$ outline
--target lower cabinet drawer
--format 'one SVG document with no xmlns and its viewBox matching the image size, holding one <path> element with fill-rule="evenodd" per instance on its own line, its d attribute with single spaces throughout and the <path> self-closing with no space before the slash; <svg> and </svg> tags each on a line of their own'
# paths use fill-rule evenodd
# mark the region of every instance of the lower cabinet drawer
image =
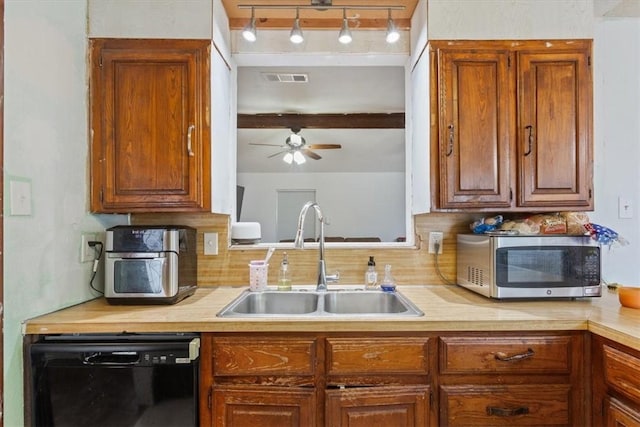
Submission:
<svg viewBox="0 0 640 427">
<path fill-rule="evenodd" d="M 293 338 L 261 339 L 250 337 L 234 337 L 232 338 L 217 338 L 213 340 L 213 370 L 215 376 L 271 375 L 313 375 L 316 367 L 316 339 Z"/>
<path fill-rule="evenodd" d="M 440 372 L 444 374 L 496 373 L 515 374 L 568 374 L 571 368 L 572 338 L 567 336 L 530 336 L 528 337 L 441 337 L 440 342 Z"/>
<path fill-rule="evenodd" d="M 541 425 L 550 426 L 571 424 L 570 413 L 570 386 L 557 384 L 540 384 L 536 385 L 508 385 L 502 386 L 480 385 L 444 385 L 440 387 L 440 417 L 442 425 L 455 426 L 520 426 Z"/>
</svg>

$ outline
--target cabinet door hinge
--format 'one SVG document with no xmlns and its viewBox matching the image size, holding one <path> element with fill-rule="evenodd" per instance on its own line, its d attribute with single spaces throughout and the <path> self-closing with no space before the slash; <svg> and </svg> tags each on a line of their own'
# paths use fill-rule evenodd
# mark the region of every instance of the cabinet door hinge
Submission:
<svg viewBox="0 0 640 427">
<path fill-rule="evenodd" d="M 511 66 L 511 55 L 508 55 L 507 60 L 507 65 L 509 69 Z"/>
<path fill-rule="evenodd" d="M 589 195 L 589 199 L 593 198 L 592 197 L 592 189 L 590 188 L 588 192 Z"/>
<path fill-rule="evenodd" d="M 207 399 L 208 409 L 212 409 L 212 400 L 213 386 L 210 386 L 209 390 L 208 391 L 208 397 Z"/>
<path fill-rule="evenodd" d="M 509 200 L 512 201 L 513 201 L 513 192 L 512 188 L 510 188 L 509 195 Z"/>
<path fill-rule="evenodd" d="M 104 202 L 104 191 L 102 186 L 99 193 L 99 198 L 101 203 Z"/>
<path fill-rule="evenodd" d="M 591 55 L 587 56 L 587 60 L 588 66 L 591 66 L 591 56 L 589 56 Z"/>
</svg>

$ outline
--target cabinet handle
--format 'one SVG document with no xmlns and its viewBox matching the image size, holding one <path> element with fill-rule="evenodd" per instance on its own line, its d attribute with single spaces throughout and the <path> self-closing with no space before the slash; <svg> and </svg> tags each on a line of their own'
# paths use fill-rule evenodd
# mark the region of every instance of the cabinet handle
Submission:
<svg viewBox="0 0 640 427">
<path fill-rule="evenodd" d="M 452 154 L 454 141 L 454 124 L 453 126 L 452 124 L 448 126 L 449 133 L 448 144 L 448 149 L 446 155 L 446 157 L 448 157 Z"/>
<path fill-rule="evenodd" d="M 191 124 L 188 128 L 187 135 L 187 151 L 189 156 L 195 156 L 194 152 L 192 150 L 192 134 L 195 129 L 195 125 Z"/>
<path fill-rule="evenodd" d="M 533 127 L 532 125 L 529 125 L 525 126 L 525 129 L 528 130 L 528 147 L 526 151 L 524 152 L 524 156 L 528 156 L 531 152 L 532 151 L 533 139 Z"/>
<path fill-rule="evenodd" d="M 516 361 L 526 359 L 534 356 L 534 352 L 530 347 L 526 352 L 509 356 L 506 354 L 502 352 L 497 352 L 495 355 L 495 359 L 500 361 L 507 362 Z"/>
<path fill-rule="evenodd" d="M 530 413 L 528 407 L 510 408 L 503 408 L 488 406 L 486 409 L 487 414 L 490 415 L 504 417 L 508 417 L 522 415 Z"/>
</svg>

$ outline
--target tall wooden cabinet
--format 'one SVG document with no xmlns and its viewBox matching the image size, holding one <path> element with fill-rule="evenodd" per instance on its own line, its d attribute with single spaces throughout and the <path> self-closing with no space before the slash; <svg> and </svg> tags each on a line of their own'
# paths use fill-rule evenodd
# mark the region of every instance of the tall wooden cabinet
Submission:
<svg viewBox="0 0 640 427">
<path fill-rule="evenodd" d="M 431 41 L 431 107 L 438 119 L 432 128 L 432 204 L 435 210 L 513 210 L 517 211 L 588 210 L 593 208 L 592 181 L 592 84 L 590 40 L 548 40 L 544 41 Z"/>
<path fill-rule="evenodd" d="M 91 211 L 104 213 L 194 211 L 210 210 L 211 189 L 209 104 L 210 100 L 210 40 L 196 40 L 92 39 L 91 44 L 91 74 L 90 89 L 91 119 Z"/>
</svg>

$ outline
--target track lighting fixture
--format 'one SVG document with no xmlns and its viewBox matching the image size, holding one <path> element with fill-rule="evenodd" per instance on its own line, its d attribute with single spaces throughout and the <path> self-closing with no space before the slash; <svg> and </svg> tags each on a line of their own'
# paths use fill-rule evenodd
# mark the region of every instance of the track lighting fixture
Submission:
<svg viewBox="0 0 640 427">
<path fill-rule="evenodd" d="M 351 32 L 348 25 L 348 21 L 346 17 L 346 9 L 343 9 L 343 16 L 342 27 L 340 31 L 338 39 L 340 43 L 344 44 L 348 44 L 352 42 L 352 37 Z"/>
<path fill-rule="evenodd" d="M 386 39 L 387 43 L 394 43 L 398 41 L 400 37 L 400 34 L 391 16 L 391 9 L 389 9 L 388 12 L 388 21 Z"/>
<path fill-rule="evenodd" d="M 251 17 L 249 21 L 242 30 L 242 34 L 245 40 L 252 42 L 256 40 L 256 22 L 254 14 L 255 9 L 296 9 L 295 19 L 290 32 L 290 42 L 297 44 L 305 42 L 300 23 L 299 10 L 302 9 L 321 10 L 342 9 L 343 14 L 341 27 L 338 38 L 339 42 L 345 44 L 351 43 L 353 39 L 346 14 L 346 10 L 388 10 L 386 41 L 389 43 L 394 43 L 398 41 L 400 37 L 400 33 L 391 15 L 391 10 L 404 10 L 406 6 L 386 5 L 363 5 L 335 6 L 331 5 L 331 1 L 323 0 L 312 0 L 312 5 L 306 5 L 268 4 L 248 4 L 238 5 L 238 8 L 251 8 Z"/>
<path fill-rule="evenodd" d="M 256 32 L 256 28 L 254 12 L 254 8 L 252 6 L 251 11 L 251 18 L 248 24 L 244 27 L 242 31 L 242 35 L 244 39 L 250 42 L 252 42 L 256 41 L 257 37 Z"/>
<path fill-rule="evenodd" d="M 295 44 L 299 44 L 303 42 L 304 40 L 303 34 L 301 28 L 300 29 L 299 16 L 299 10 L 300 9 L 296 8 L 296 16 L 290 35 L 290 41 Z"/>
</svg>

